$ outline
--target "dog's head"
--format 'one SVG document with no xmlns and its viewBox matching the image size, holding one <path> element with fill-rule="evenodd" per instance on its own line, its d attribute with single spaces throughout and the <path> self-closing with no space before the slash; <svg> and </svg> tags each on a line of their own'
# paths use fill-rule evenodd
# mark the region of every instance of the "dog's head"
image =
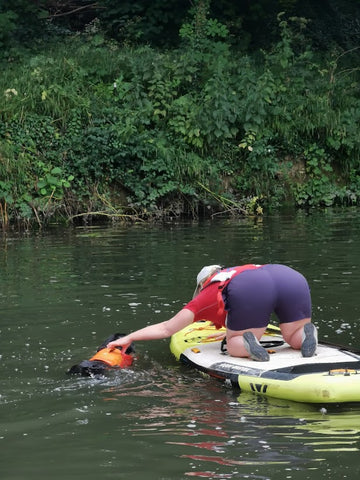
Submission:
<svg viewBox="0 0 360 480">
<path fill-rule="evenodd" d="M 80 363 L 71 367 L 67 373 L 73 375 L 90 376 L 99 375 L 103 375 L 109 367 L 106 363 L 99 361 L 95 361 L 85 360 Z"/>
</svg>

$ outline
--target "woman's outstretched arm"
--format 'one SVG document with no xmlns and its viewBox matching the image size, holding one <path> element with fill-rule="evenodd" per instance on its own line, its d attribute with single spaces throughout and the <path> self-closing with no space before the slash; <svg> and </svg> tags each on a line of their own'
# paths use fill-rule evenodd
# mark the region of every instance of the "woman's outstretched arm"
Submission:
<svg viewBox="0 0 360 480">
<path fill-rule="evenodd" d="M 125 350 L 132 342 L 141 341 L 153 340 L 167 338 L 171 336 L 175 333 L 193 322 L 194 318 L 194 313 L 187 309 L 182 309 L 173 317 L 166 321 L 155 324 L 142 328 L 116 340 L 111 342 L 107 346 L 108 348 L 113 349 L 119 346 L 123 347 Z"/>
</svg>

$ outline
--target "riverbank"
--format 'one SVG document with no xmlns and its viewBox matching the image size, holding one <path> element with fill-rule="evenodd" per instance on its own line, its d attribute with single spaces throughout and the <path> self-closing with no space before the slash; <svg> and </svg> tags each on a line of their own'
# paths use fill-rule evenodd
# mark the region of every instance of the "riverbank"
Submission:
<svg viewBox="0 0 360 480">
<path fill-rule="evenodd" d="M 50 222 L 81 222 L 93 219 L 129 221 L 153 221 L 171 217 L 209 215 L 257 215 L 285 204 L 299 208 L 358 205 L 360 197 L 360 140 L 358 134 L 360 119 L 359 73 L 352 55 L 318 55 L 298 28 L 300 19 L 286 21 L 279 17 L 280 40 L 267 51 L 245 54 L 233 47 L 224 27 L 214 25 L 210 35 L 195 39 L 193 33 L 185 31 L 181 48 L 160 51 L 150 46 L 129 47 L 105 38 L 97 25 L 89 31 L 55 40 L 31 54 L 8 60 L 0 82 L 0 188 L 0 223 L 3 227 L 15 223 L 44 226 Z"/>
</svg>

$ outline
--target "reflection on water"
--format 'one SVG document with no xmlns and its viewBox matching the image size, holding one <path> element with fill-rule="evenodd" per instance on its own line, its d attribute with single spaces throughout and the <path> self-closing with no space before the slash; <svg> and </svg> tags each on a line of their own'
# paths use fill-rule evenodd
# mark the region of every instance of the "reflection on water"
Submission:
<svg viewBox="0 0 360 480">
<path fill-rule="evenodd" d="M 162 376 L 166 372 L 158 371 L 156 375 L 151 375 L 152 381 L 138 384 L 119 387 L 115 385 L 104 391 L 104 401 L 120 402 L 125 398 L 132 397 L 132 403 L 136 404 L 138 397 L 147 399 L 151 398 L 151 402 L 140 411 L 135 410 L 127 417 L 133 419 L 134 424 L 128 431 L 135 439 L 149 439 L 152 443 L 157 436 L 165 444 L 176 448 L 172 454 L 178 458 L 188 460 L 189 471 L 184 471 L 185 476 L 213 478 L 237 478 L 241 472 L 251 478 L 258 478 L 257 469 L 266 466 L 270 474 L 262 478 L 272 478 L 270 472 L 274 473 L 279 466 L 289 466 L 293 474 L 286 478 L 296 478 L 295 472 L 318 470 L 325 457 L 316 455 L 323 452 L 353 452 L 359 450 L 360 441 L 360 411 L 349 408 L 341 412 L 337 407 L 332 406 L 333 411 L 328 411 L 324 408 L 243 394 L 237 397 L 232 391 L 210 379 L 197 378 L 189 372 L 189 376 L 178 373 L 175 381 L 173 376 Z"/>
<path fill-rule="evenodd" d="M 90 357 L 105 338 L 116 331 L 125 332 L 172 316 L 192 295 L 196 273 L 204 264 L 221 263 L 225 264 L 281 262 L 299 269 L 308 277 L 313 296 L 314 320 L 320 329 L 320 335 L 330 341 L 359 347 L 360 221 L 359 211 L 277 216 L 259 221 L 248 219 L 180 225 L 61 229 L 35 235 L 17 235 L 9 233 L 2 238 L 0 254 L 0 351 L 1 373 L 0 399 L 0 471 L 2 480 L 38 480 L 42 478 L 79 480 L 112 479 L 182 480 L 189 477 L 216 479 L 328 479 L 357 478 L 360 425 L 360 406 L 312 406 L 238 393 L 218 382 L 178 365 L 169 352 L 168 341 L 136 344 L 138 358 L 131 368 L 96 378 L 69 377 L 65 373 L 71 365 Z"/>
<path fill-rule="evenodd" d="M 27 472 L 27 479 L 49 469 L 55 450 L 61 456 L 66 455 L 72 467 L 85 469 L 88 477 L 95 478 L 91 470 L 99 474 L 103 468 L 113 471 L 121 470 L 135 476 L 144 474 L 144 461 L 149 466 L 149 478 L 231 478 L 272 479 L 281 472 L 281 478 L 306 478 L 306 472 L 319 472 L 330 454 L 348 455 L 359 450 L 360 408 L 355 406 L 323 408 L 238 393 L 212 379 L 203 377 L 170 361 L 168 367 L 147 358 L 147 369 L 142 369 L 143 359 L 130 369 L 116 372 L 97 378 L 54 377 L 41 375 L 27 385 L 8 387 L 8 403 L 4 396 L 2 407 L 3 418 L 1 438 L 5 451 L 20 450 L 24 468 L 12 462 L 4 478 L 12 478 L 12 471 Z M 64 473 L 59 457 L 52 471 L 53 478 L 60 478 Z M 100 455 L 89 456 L 89 452 L 95 453 L 95 449 L 101 448 Z M 77 454 L 71 453 L 71 445 L 76 445 Z M 32 449 L 32 445 L 41 445 L 41 451 Z M 34 461 L 29 471 L 30 457 Z M 164 476 L 164 471 L 173 472 Z"/>
</svg>

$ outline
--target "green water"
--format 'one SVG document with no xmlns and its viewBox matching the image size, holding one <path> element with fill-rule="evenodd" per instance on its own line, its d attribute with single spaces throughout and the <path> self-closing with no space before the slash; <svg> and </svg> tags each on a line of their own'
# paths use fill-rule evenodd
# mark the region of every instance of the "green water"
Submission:
<svg viewBox="0 0 360 480">
<path fill-rule="evenodd" d="M 167 340 L 137 343 L 137 361 L 130 369 L 115 372 L 98 379 L 68 377 L 65 372 L 72 365 L 91 356 L 104 339 L 114 332 L 127 332 L 153 322 L 169 318 L 191 298 L 197 272 L 205 264 L 284 263 L 298 269 L 308 277 L 313 297 L 313 318 L 323 339 L 360 347 L 359 322 L 360 210 L 350 210 L 275 216 L 258 220 L 218 220 L 211 222 L 169 224 L 159 227 L 142 226 L 53 229 L 37 234 L 5 232 L 0 239 L 0 363 L 1 367 L 0 406 L 0 480 L 79 479 L 164 479 L 179 480 L 190 478 L 227 479 L 356 479 L 359 473 L 360 425 L 360 405 L 334 406 L 321 411 L 321 405 L 313 406 L 238 394 L 230 388 L 179 365 L 170 354 Z"/>
</svg>

